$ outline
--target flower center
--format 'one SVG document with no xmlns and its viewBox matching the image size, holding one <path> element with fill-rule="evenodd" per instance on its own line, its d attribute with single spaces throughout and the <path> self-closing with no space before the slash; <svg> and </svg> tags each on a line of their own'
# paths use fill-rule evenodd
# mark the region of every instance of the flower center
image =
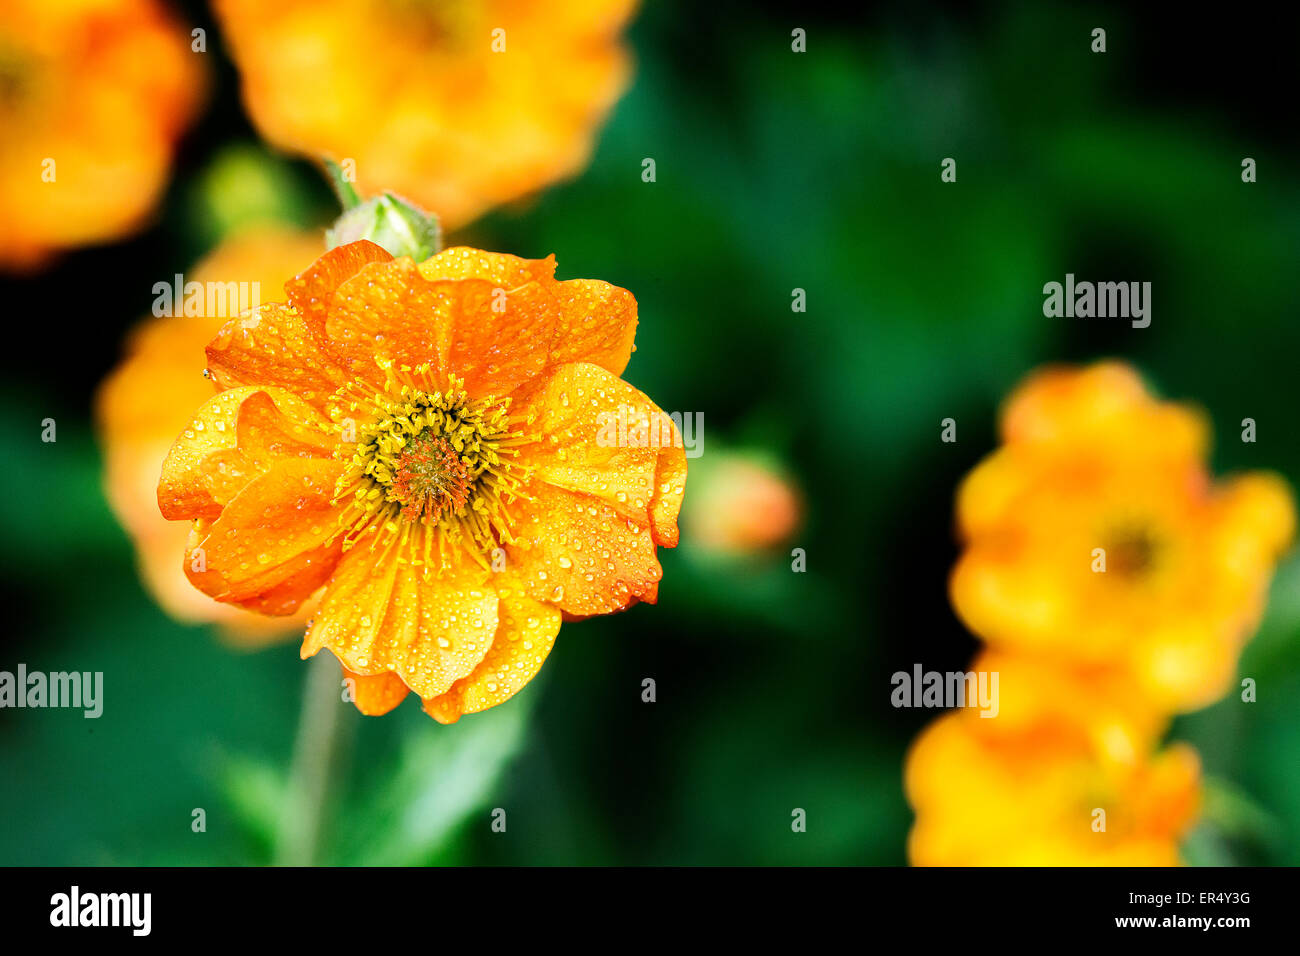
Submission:
<svg viewBox="0 0 1300 956">
<path fill-rule="evenodd" d="M 410 441 L 397 457 L 395 473 L 391 486 L 392 497 L 399 503 L 401 517 L 405 520 L 437 521 L 443 513 L 458 514 L 467 502 L 472 481 L 468 469 L 445 438 L 424 431 Z"/>
<path fill-rule="evenodd" d="M 334 501 L 345 504 L 338 523 L 345 550 L 371 536 L 371 545 L 411 544 L 416 563 L 462 545 L 485 566 L 493 549 L 511 540 L 507 504 L 520 495 L 527 470 L 517 462 L 518 446 L 532 440 L 513 430 L 508 398 L 471 398 L 454 377 L 440 388 L 431 379 L 428 365 L 413 369 L 387 370 L 391 380 L 383 391 L 355 382 L 336 394 L 336 424 L 345 443 L 355 434 L 355 445 L 351 460 L 335 486 Z"/>
<path fill-rule="evenodd" d="M 1128 577 L 1137 577 L 1151 570 L 1157 557 L 1158 542 L 1151 529 L 1140 526 L 1131 526 L 1119 529 L 1112 534 L 1107 551 L 1108 569 Z"/>
<path fill-rule="evenodd" d="M 465 49 L 471 41 L 488 31 L 479 29 L 481 19 L 474 4 L 447 0 L 385 0 L 383 16 L 400 24 L 401 33 L 424 46 L 453 51 Z"/>
<path fill-rule="evenodd" d="M 32 75 L 32 64 L 15 48 L 0 40 L 0 108 L 10 109 L 16 107 L 30 86 Z"/>
</svg>

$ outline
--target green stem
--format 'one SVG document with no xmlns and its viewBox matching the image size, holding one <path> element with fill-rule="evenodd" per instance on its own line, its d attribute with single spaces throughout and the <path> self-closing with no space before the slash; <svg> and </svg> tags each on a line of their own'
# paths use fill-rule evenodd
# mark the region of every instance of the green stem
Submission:
<svg viewBox="0 0 1300 956">
<path fill-rule="evenodd" d="M 330 784 L 341 762 L 341 729 L 343 725 L 341 698 L 341 672 L 336 659 L 329 653 L 318 653 L 309 662 L 290 774 L 274 856 L 276 865 L 293 866 L 310 866 L 318 862 L 319 847 L 331 788 Z"/>
<path fill-rule="evenodd" d="M 361 203 L 361 198 L 354 185 L 344 177 L 341 167 L 332 160 L 326 159 L 324 163 L 329 179 L 343 210 L 346 211 L 355 207 Z"/>
</svg>

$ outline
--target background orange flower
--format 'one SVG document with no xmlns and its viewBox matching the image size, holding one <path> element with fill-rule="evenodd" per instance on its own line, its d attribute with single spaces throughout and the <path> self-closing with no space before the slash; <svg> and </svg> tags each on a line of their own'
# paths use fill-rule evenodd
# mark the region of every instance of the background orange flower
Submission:
<svg viewBox="0 0 1300 956">
<path fill-rule="evenodd" d="M 209 314 L 204 295 L 204 315 L 156 315 L 137 326 L 127 345 L 124 359 L 103 383 L 97 398 L 97 415 L 105 462 L 104 484 L 111 507 L 134 543 L 143 580 L 158 604 L 178 619 L 191 622 L 217 621 L 235 638 L 246 641 L 278 636 L 305 627 L 305 614 L 288 620 L 267 617 L 214 602 L 195 590 L 186 579 L 180 558 L 189 531 L 184 525 L 165 520 L 157 510 L 157 481 L 165 454 L 196 408 L 214 393 L 215 385 L 204 376 L 204 346 L 239 307 L 234 299 Z M 264 298 L 278 297 L 286 281 L 319 256 L 323 248 L 322 234 L 266 224 L 249 228 L 229 238 L 185 275 L 186 282 L 257 283 Z"/>
<path fill-rule="evenodd" d="M 908 840 L 909 859 L 917 866 L 1170 866 L 1179 864 L 1178 843 L 1193 823 L 1200 802 L 1199 762 L 1193 749 L 1181 743 L 1157 752 L 1144 751 L 1127 761 L 1109 760 L 1086 735 L 1071 731 L 1071 725 L 1046 723 L 1008 732 L 970 710 L 947 714 L 930 725 L 913 744 L 905 768 L 905 789 L 917 816 Z"/>
<path fill-rule="evenodd" d="M 627 84 L 631 65 L 618 36 L 635 8 L 633 0 L 474 0 L 452 3 L 413 3 L 406 0 L 292 0 L 271 4 L 253 0 L 217 0 L 215 8 L 243 79 L 244 100 L 257 128 L 271 143 L 311 158 L 354 161 L 357 187 L 366 196 L 390 189 L 435 213 L 448 229 L 458 228 L 492 206 L 514 200 L 581 170 L 590 158 L 595 131 Z"/>
<path fill-rule="evenodd" d="M 140 226 L 164 188 L 176 140 L 194 115 L 206 84 L 203 54 L 191 51 L 191 38 L 156 0 L 0 0 L 0 203 L 5 222 L 0 234 L 0 268 L 31 268 L 59 249 L 118 238 Z"/>
<path fill-rule="evenodd" d="M 958 494 L 958 521 L 965 548 L 951 578 L 952 602 L 965 623 L 988 644 L 1077 663 L 1113 666 L 1126 672 L 1156 709 L 1195 710 L 1222 696 L 1233 676 L 1239 652 L 1257 627 L 1276 561 L 1293 537 L 1295 517 L 1289 488 L 1278 477 L 1255 473 L 1214 484 L 1205 464 L 1209 431 L 1200 413 L 1149 396 L 1134 370 L 1116 362 L 1081 368 L 1051 367 L 1033 374 L 1009 399 L 1003 417 L 1004 444 L 967 475 Z"/>
</svg>

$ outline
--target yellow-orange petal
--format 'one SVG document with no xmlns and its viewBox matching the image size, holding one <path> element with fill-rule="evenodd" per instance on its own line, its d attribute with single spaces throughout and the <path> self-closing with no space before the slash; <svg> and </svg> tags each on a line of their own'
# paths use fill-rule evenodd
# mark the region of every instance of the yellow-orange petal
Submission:
<svg viewBox="0 0 1300 956">
<path fill-rule="evenodd" d="M 304 271 L 286 282 L 285 291 L 290 304 L 300 317 L 314 343 L 331 362 L 336 362 L 352 378 L 382 384 L 383 377 L 374 360 L 373 349 L 348 348 L 352 333 L 345 333 L 338 342 L 331 342 L 327 329 L 328 318 L 337 289 L 368 266 L 392 262 L 394 258 L 386 249 L 368 240 L 360 240 L 332 248 Z"/>
<path fill-rule="evenodd" d="M 292 614 L 329 576 L 338 559 L 339 545 L 329 543 L 337 528 L 338 509 L 333 503 L 333 487 L 344 465 L 329 459 L 287 459 L 276 462 L 267 473 L 254 479 L 226 505 L 218 518 L 198 531 L 198 539 L 186 554 L 186 572 L 193 585 L 217 600 L 254 608 L 266 614 Z"/>
<path fill-rule="evenodd" d="M 332 454 L 333 443 L 322 430 L 329 422 L 291 392 L 274 388 L 242 387 L 219 393 L 204 403 L 172 445 L 163 463 L 157 501 L 164 517 L 172 520 L 219 517 L 223 508 L 253 479 L 267 472 L 275 461 L 287 458 L 326 458 Z"/>
<path fill-rule="evenodd" d="M 532 600 L 517 586 L 498 584 L 500 600 L 498 628 L 488 653 L 469 676 L 458 680 L 445 694 L 422 701 L 424 710 L 441 723 L 453 723 L 463 714 L 476 713 L 505 702 L 525 686 L 538 672 L 553 646 L 561 624 L 561 613 L 557 608 Z"/>
<path fill-rule="evenodd" d="M 580 616 L 609 613 L 626 608 L 637 601 L 654 602 L 662 573 L 648 522 L 626 518 L 598 498 L 565 490 L 534 481 L 523 490 L 532 499 L 515 505 L 519 518 L 510 529 L 515 539 L 505 547 L 508 566 L 533 599 L 558 606 L 564 612 Z"/>
<path fill-rule="evenodd" d="M 389 712 L 399 705 L 409 692 L 409 688 L 393 673 L 387 672 L 372 676 L 356 674 L 343 667 L 343 679 L 350 682 L 353 703 L 360 712 L 368 716 L 381 716 Z"/>
<path fill-rule="evenodd" d="M 1077 608 L 1077 596 L 1061 580 L 1055 569 L 1048 563 L 1021 561 L 1021 550 L 1007 551 L 994 545 L 968 547 L 954 567 L 949 578 L 949 595 L 955 611 L 966 626 L 987 640 L 996 639 L 1001 646 L 1040 650 L 1054 646 L 1071 630 L 1071 615 Z M 1079 648 L 1080 654 L 1093 658 L 1112 654 L 1114 646 Z"/>
<path fill-rule="evenodd" d="M 596 496 L 623 516 L 647 523 L 658 462 L 662 454 L 676 450 L 680 439 L 671 419 L 641 392 L 601 367 L 582 362 L 558 366 L 513 393 L 511 414 L 522 417 L 524 433 L 539 435 L 538 441 L 520 447 L 519 464 L 529 469 L 533 479 L 565 490 Z"/>
<path fill-rule="evenodd" d="M 1217 489 L 1215 506 L 1221 528 L 1218 537 L 1225 556 L 1239 566 L 1251 564 L 1250 559 L 1272 563 L 1294 541 L 1296 530 L 1296 514 L 1294 498 L 1287 482 L 1279 476 L 1264 472 L 1254 472 L 1232 478 Z"/>
<path fill-rule="evenodd" d="M 555 259 L 531 260 L 464 247 L 453 247 L 421 263 L 420 271 L 450 302 L 444 369 L 464 380 L 471 394 L 505 394 L 550 366 L 571 362 L 590 362 L 619 376 L 627 366 L 634 342 L 637 320 L 636 301 L 629 291 L 598 280 L 554 280 Z"/>
<path fill-rule="evenodd" d="M 550 365 L 568 362 L 585 362 L 601 366 L 615 375 L 621 375 L 626 368 L 632 352 L 637 324 L 637 303 L 630 291 L 600 280 L 575 279 L 561 282 L 553 292 L 559 311 L 555 340 L 549 358 Z"/>
<path fill-rule="evenodd" d="M 1001 431 L 1006 444 L 1073 454 L 1096 445 L 1109 449 L 1122 448 L 1133 456 L 1168 462 L 1202 461 L 1209 447 L 1210 425 L 1202 411 L 1180 404 L 1160 401 L 1148 393 L 1140 376 L 1132 367 L 1122 362 L 1104 361 L 1081 368 L 1064 365 L 1050 365 L 1033 373 L 1007 400 L 1001 418 Z"/>
<path fill-rule="evenodd" d="M 318 340 L 311 335 L 302 316 L 280 303 L 267 303 L 226 323 L 206 348 L 207 366 L 215 382 L 223 389 L 252 385 L 281 387 L 294 393 L 317 408 L 322 408 L 337 388 L 349 381 L 349 377 Z"/>
<path fill-rule="evenodd" d="M 302 650 L 304 659 L 327 647 L 354 673 L 372 676 L 391 671 L 423 697 L 435 697 L 447 691 L 457 680 L 470 674 L 487 653 L 498 625 L 498 598 L 482 568 L 465 558 L 441 570 L 400 560 L 380 547 L 372 551 L 364 539 L 342 558 L 329 582 L 318 614 L 306 636 Z"/>
<path fill-rule="evenodd" d="M 1001 428 L 1004 442 L 1010 443 L 1054 441 L 1075 434 L 1086 433 L 1151 402 L 1139 374 L 1131 367 L 1121 362 L 1099 362 L 1084 369 L 1062 364 L 1047 365 L 1036 370 L 1021 383 L 1007 400 L 1001 416 Z"/>
<path fill-rule="evenodd" d="M 1125 669 L 1111 666 L 1109 662 L 1090 668 L 1056 658 L 986 649 L 978 655 L 967 670 L 978 674 L 997 675 L 997 685 L 990 684 L 994 695 L 992 718 L 978 717 L 985 725 L 980 728 L 993 738 L 1031 735 L 1035 728 L 1050 730 L 1059 741 L 1086 741 L 1099 760 L 1129 765 L 1151 750 L 1170 723 L 1170 713 L 1140 692 Z"/>
<path fill-rule="evenodd" d="M 478 279 L 504 289 L 511 289 L 532 282 L 553 281 L 556 264 L 554 255 L 535 260 L 509 254 L 476 249 L 463 245 L 445 249 L 419 264 L 420 271 L 429 281 Z"/>
<path fill-rule="evenodd" d="M 1182 833 L 1195 822 L 1201 807 L 1201 761 L 1195 749 L 1183 742 L 1174 742 L 1154 757 L 1143 782 L 1144 786 L 1136 790 L 1134 817 L 1140 827 L 1172 833 Z"/>
<path fill-rule="evenodd" d="M 465 389 L 474 395 L 509 393 L 526 380 L 543 373 L 550 363 L 558 324 L 563 321 L 554 292 L 561 284 L 548 277 L 509 287 L 476 278 L 434 283 L 451 305 L 446 311 L 446 350 L 443 368 L 465 381 Z"/>
<path fill-rule="evenodd" d="M 382 387 L 386 377 L 375 360 L 381 357 L 391 359 L 399 368 L 404 365 L 413 368 L 426 364 L 441 370 L 451 321 L 450 314 L 456 306 L 456 289 L 442 290 L 427 282 L 409 256 L 387 261 L 368 262 L 338 286 L 329 299 L 324 331 L 329 348 L 354 375 Z"/>
<path fill-rule="evenodd" d="M 1135 675 L 1143 698 L 1149 706 L 1169 712 L 1188 712 L 1208 706 L 1229 691 L 1235 674 L 1241 645 L 1250 635 L 1241 626 L 1219 617 L 1189 609 L 1186 613 L 1169 612 L 1142 633 L 1139 640 L 1132 641 L 1122 658 L 1116 658 Z M 1258 617 L 1252 613 L 1248 630 L 1253 631 Z"/>
<path fill-rule="evenodd" d="M 319 341 L 324 341 L 328 305 L 335 290 L 369 263 L 391 261 L 394 257 L 380 246 L 368 240 L 359 240 L 327 251 L 305 270 L 286 282 L 284 288 L 289 302 L 302 317 L 312 335 Z"/>
<path fill-rule="evenodd" d="M 397 367 L 429 365 L 441 376 L 456 376 L 472 396 L 504 395 L 553 366 L 579 361 L 593 363 L 618 376 L 627 365 L 636 333 L 636 302 L 628 291 L 596 280 L 554 280 L 554 259 L 526 260 L 465 248 L 448 249 L 417 266 L 408 258 L 393 259 L 372 244 L 364 241 L 339 247 L 286 286 L 297 312 L 283 319 L 272 316 L 272 327 L 287 344 L 271 342 L 260 357 L 243 356 L 250 369 L 221 371 L 220 383 L 287 383 L 282 355 L 290 355 L 289 374 L 298 375 L 297 366 L 323 367 L 336 382 L 339 368 L 351 376 L 382 385 L 386 377 L 375 360 L 390 359 Z M 324 354 L 313 356 L 298 340 L 311 337 Z"/>
<path fill-rule="evenodd" d="M 966 540 L 985 534 L 997 534 L 1002 530 L 1008 515 L 1013 513 L 1022 496 L 1030 492 L 1042 482 L 1050 479 L 1051 462 L 1045 462 L 1009 446 L 1003 446 L 980 461 L 961 481 L 956 496 L 956 522 L 960 537 Z"/>
<path fill-rule="evenodd" d="M 656 544 L 666 547 L 676 547 L 679 539 L 678 519 L 684 498 L 687 474 L 687 459 L 683 448 L 672 446 L 661 449 L 657 462 L 650 508 L 652 535 Z"/>
</svg>

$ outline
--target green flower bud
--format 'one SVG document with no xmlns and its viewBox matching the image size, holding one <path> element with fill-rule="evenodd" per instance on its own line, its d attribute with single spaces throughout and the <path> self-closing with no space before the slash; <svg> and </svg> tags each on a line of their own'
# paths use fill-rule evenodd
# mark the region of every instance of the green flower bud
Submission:
<svg viewBox="0 0 1300 956">
<path fill-rule="evenodd" d="M 441 233 L 437 218 L 398 196 L 387 192 L 382 195 L 363 202 L 345 211 L 326 233 L 327 246 L 331 249 L 351 242 L 366 239 L 378 244 L 395 257 L 408 256 L 420 263 L 441 250 Z"/>
</svg>

